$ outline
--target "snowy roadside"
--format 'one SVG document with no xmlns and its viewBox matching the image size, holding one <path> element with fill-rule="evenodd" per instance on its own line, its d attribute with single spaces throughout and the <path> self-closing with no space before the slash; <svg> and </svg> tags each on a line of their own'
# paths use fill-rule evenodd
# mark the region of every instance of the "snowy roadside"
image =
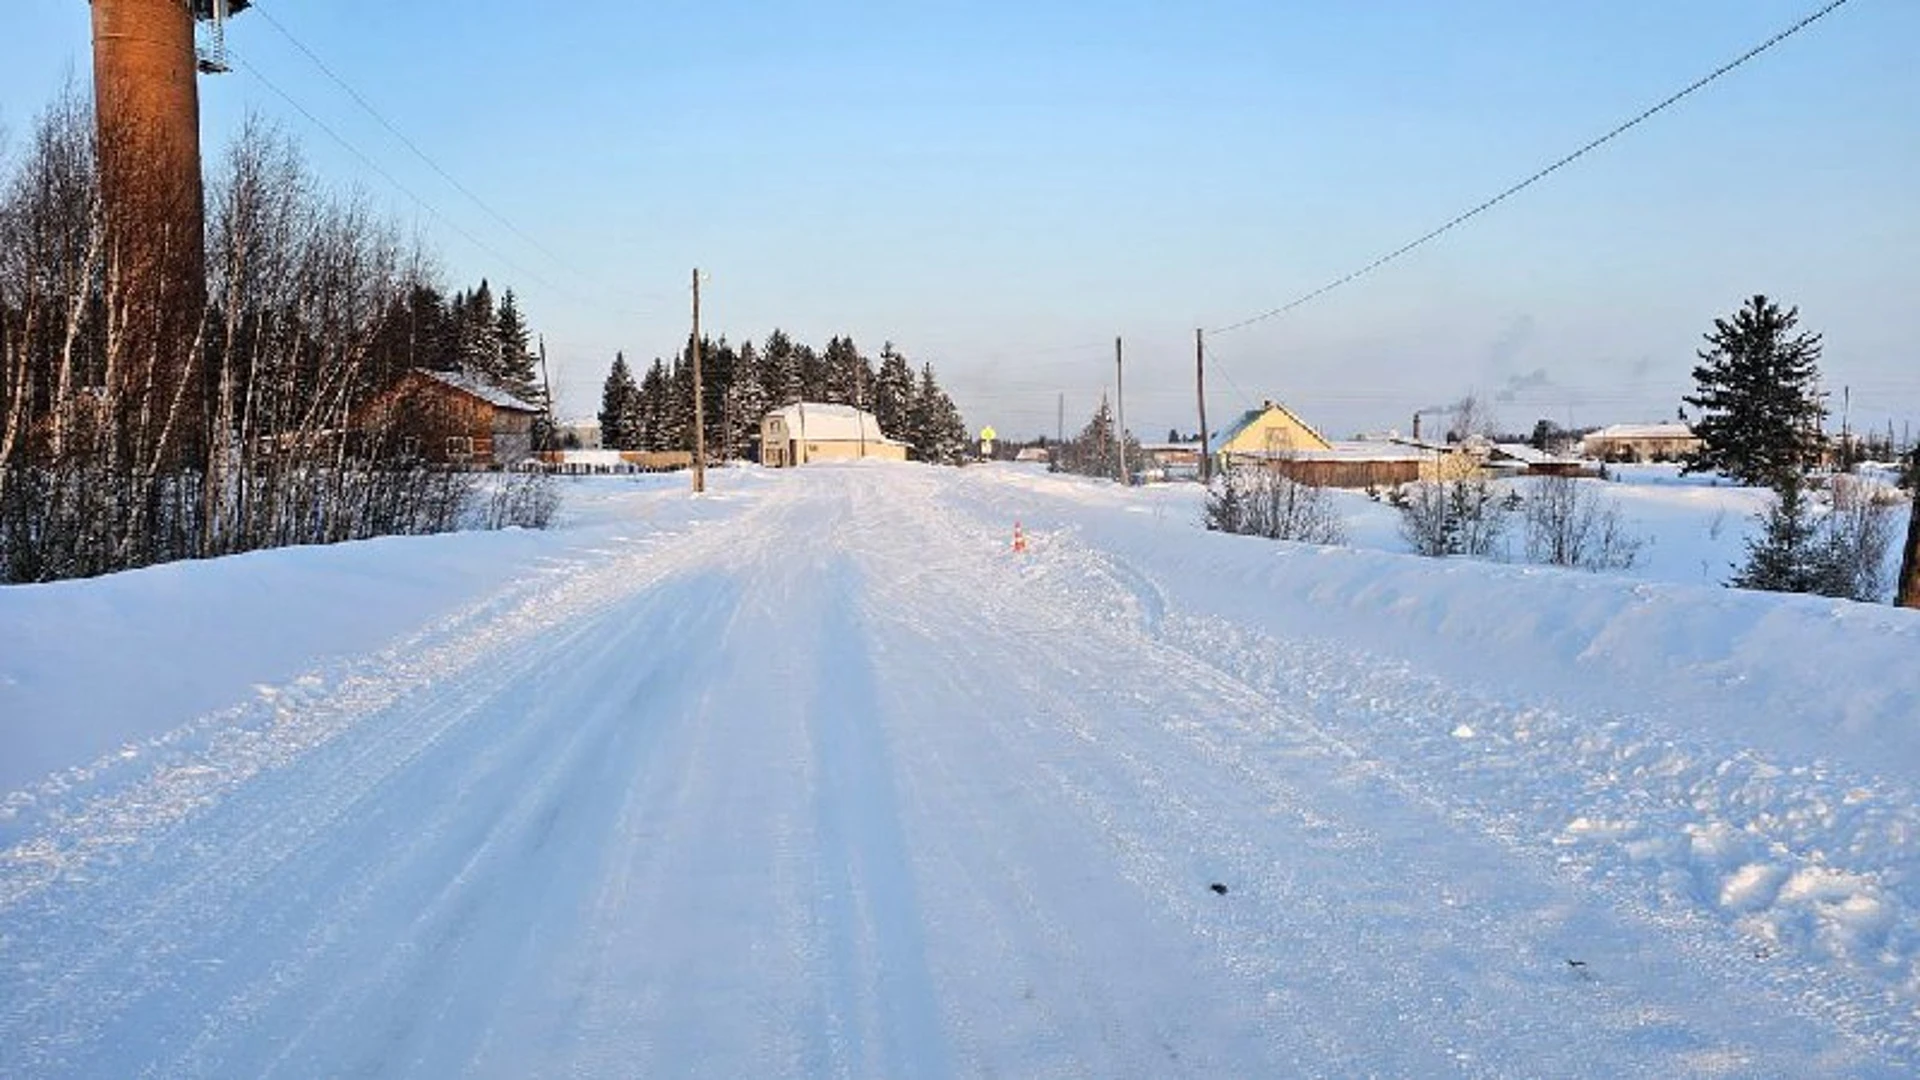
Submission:
<svg viewBox="0 0 1920 1080">
<path fill-rule="evenodd" d="M 1920 1042 L 1920 728 L 1920 611 L 1457 559 L 1441 563 L 1402 555 L 1216 535 L 1196 541 L 1190 494 L 1136 494 L 1106 485 L 1012 470 L 978 470 L 950 496 L 970 514 L 1019 516 L 1050 575 L 1070 575 L 1114 617 L 1150 624 L 1159 640 L 1252 685 L 1305 704 L 1328 738 L 1351 744 L 1409 791 L 1612 894 L 1623 904 L 1712 928 L 1793 993 L 1912 1055 Z M 1258 755 L 1265 736 L 1247 733 L 1246 752 Z"/>
</svg>

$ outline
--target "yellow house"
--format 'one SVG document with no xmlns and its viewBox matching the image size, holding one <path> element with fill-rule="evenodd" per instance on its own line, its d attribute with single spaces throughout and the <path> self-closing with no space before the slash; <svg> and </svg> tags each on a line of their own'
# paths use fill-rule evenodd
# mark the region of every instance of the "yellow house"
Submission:
<svg viewBox="0 0 1920 1080">
<path fill-rule="evenodd" d="M 871 459 L 906 461 L 908 445 L 885 436 L 873 415 L 852 406 L 820 403 L 797 403 L 767 414 L 762 423 L 760 463 L 769 467 L 789 467 L 813 461 Z"/>
<path fill-rule="evenodd" d="M 1229 464 L 1235 456 L 1261 457 L 1310 451 L 1327 451 L 1334 448 L 1322 435 L 1285 407 L 1269 400 L 1258 409 L 1248 411 L 1232 424 L 1215 432 L 1209 443 L 1209 452 L 1218 461 Z"/>
</svg>

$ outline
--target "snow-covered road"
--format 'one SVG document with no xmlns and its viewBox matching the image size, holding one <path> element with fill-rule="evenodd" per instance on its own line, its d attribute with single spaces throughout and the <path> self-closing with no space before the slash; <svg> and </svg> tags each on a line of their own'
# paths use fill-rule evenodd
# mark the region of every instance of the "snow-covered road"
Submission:
<svg viewBox="0 0 1920 1080">
<path fill-rule="evenodd" d="M 1789 936 L 1772 957 L 1711 911 L 1660 902 L 1660 858 L 1638 879 L 1603 854 L 1572 858 L 1536 825 L 1568 812 L 1495 765 L 1445 757 L 1489 744 L 1472 727 L 1619 728 L 1571 693 L 1559 714 L 1438 684 L 1331 641 L 1291 640 L 1199 610 L 1174 563 L 1063 522 L 1036 488 L 930 469 L 844 467 L 728 486 L 698 526 L 633 534 L 502 588 L 398 644 L 318 677 L 262 689 L 253 707 L 158 754 L 13 805 L 0 866 L 0 1075 L 1251 1076 L 1906 1075 L 1920 1060 L 1914 986 L 1842 964 Z M 1890 894 L 1879 946 L 1904 957 L 1911 919 Z M 1498 760 L 1530 774 L 1619 749 L 1533 760 L 1518 740 Z M 1007 547 L 1015 512 L 1034 529 L 1033 550 L 1017 558 Z M 1860 798 L 1897 816 L 1901 790 L 1868 784 Z M 1411 737 L 1408 717 L 1437 712 L 1441 741 Z M 1800 855 L 1781 848 L 1769 864 L 1784 881 Z"/>
</svg>

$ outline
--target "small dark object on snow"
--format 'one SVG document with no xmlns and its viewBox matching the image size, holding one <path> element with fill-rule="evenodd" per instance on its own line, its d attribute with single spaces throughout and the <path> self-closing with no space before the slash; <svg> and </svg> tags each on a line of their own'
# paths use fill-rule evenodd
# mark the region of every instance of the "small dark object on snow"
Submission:
<svg viewBox="0 0 1920 1080">
<path fill-rule="evenodd" d="M 1586 967 L 1587 965 L 1586 961 L 1573 959 L 1569 959 L 1565 962 L 1571 967 L 1577 969 Z"/>
<path fill-rule="evenodd" d="M 1209 886 L 1210 890 L 1219 895 L 1224 895 L 1228 892 L 1228 888 L 1224 883 L 1215 882 Z"/>
</svg>

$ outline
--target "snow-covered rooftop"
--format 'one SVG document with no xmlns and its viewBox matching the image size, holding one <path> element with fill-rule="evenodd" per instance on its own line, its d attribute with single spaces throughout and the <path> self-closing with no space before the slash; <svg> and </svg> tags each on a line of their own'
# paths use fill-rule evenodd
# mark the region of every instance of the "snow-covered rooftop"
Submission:
<svg viewBox="0 0 1920 1080">
<path fill-rule="evenodd" d="M 1655 424 L 1619 424 L 1607 426 L 1589 434 L 1587 438 L 1612 439 L 1688 439 L 1696 437 L 1694 431 L 1685 423 L 1659 423 Z"/>
<path fill-rule="evenodd" d="M 499 408 L 535 413 L 543 412 L 542 408 L 472 373 L 416 369 L 418 374 L 483 400 Z"/>
<path fill-rule="evenodd" d="M 768 415 L 781 417 L 792 437 L 811 442 L 861 442 L 906 445 L 883 434 L 876 418 L 870 413 L 849 405 L 801 402 L 774 411 Z"/>
</svg>

